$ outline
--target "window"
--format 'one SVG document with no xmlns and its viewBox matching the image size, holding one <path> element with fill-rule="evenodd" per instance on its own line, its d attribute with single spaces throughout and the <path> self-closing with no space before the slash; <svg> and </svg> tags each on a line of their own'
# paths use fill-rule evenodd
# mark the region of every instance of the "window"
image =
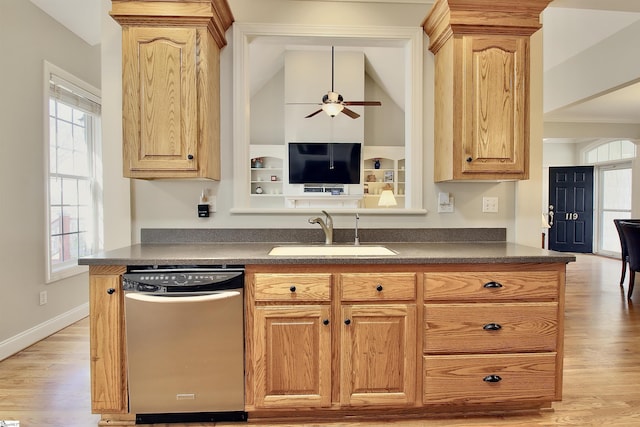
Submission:
<svg viewBox="0 0 640 427">
<path fill-rule="evenodd" d="M 602 254 L 619 256 L 621 250 L 620 241 L 612 219 L 627 219 L 631 218 L 632 167 L 630 163 L 624 163 L 624 164 L 599 167 L 599 212 L 602 223 L 600 234 L 600 243 L 598 252 Z"/>
<path fill-rule="evenodd" d="M 47 226 L 47 250 L 48 270 L 47 281 L 51 282 L 87 270 L 77 265 L 77 259 L 100 249 L 102 245 L 101 206 L 102 206 L 100 144 L 100 104 L 99 91 L 51 64 L 45 62 L 47 130 L 45 140 L 47 156 L 46 168 Z"/>
<path fill-rule="evenodd" d="M 635 157 L 636 151 L 635 144 L 628 140 L 614 140 L 610 141 L 600 142 L 596 145 L 592 145 L 583 153 L 586 164 L 594 164 L 598 183 L 598 191 L 596 195 L 597 205 L 596 218 L 598 242 L 597 247 L 597 253 L 610 256 L 619 256 L 621 251 L 619 238 L 612 219 L 623 219 L 631 217 L 632 173 L 632 165 L 630 160 Z"/>
<path fill-rule="evenodd" d="M 252 191 L 250 163 L 252 146 L 284 144 L 300 137 L 289 135 L 285 122 L 288 118 L 287 112 L 283 112 L 281 123 L 274 121 L 269 129 L 276 125 L 281 126 L 284 139 L 270 142 L 252 141 L 252 120 L 260 120 L 264 124 L 264 105 L 258 102 L 251 106 L 253 91 L 265 85 L 268 79 L 275 79 L 282 66 L 283 60 L 274 61 L 270 66 L 255 66 L 257 46 L 270 46 L 276 49 L 295 46 L 302 51 L 311 46 L 311 50 L 316 50 L 323 45 L 325 50 L 335 43 L 343 47 L 354 46 L 358 49 L 385 48 L 402 58 L 394 69 L 394 73 L 399 73 L 404 77 L 394 79 L 394 84 L 402 83 L 394 94 L 402 94 L 397 102 L 404 113 L 402 144 L 405 152 L 404 177 L 404 208 L 387 211 L 393 214 L 405 213 L 409 214 L 424 213 L 422 184 L 423 162 L 423 109 L 422 96 L 423 74 L 423 46 L 424 33 L 421 28 L 407 27 L 366 27 L 306 26 L 282 24 L 277 25 L 240 23 L 234 26 L 233 55 L 234 81 L 233 145 L 234 163 L 233 167 L 234 189 L 232 213 L 292 212 L 291 207 L 277 207 L 265 198 L 259 199 L 264 205 L 256 206 L 256 198 Z M 341 129 L 339 122 L 333 122 L 330 128 L 322 127 L 321 122 L 307 122 L 309 126 L 307 140 L 318 141 L 317 132 L 325 132 L 323 138 L 335 142 L 332 129 Z M 280 79 L 272 87 L 274 93 L 284 92 L 284 74 L 280 85 Z M 309 94 L 311 104 L 326 87 L 317 91 L 312 89 Z M 341 211 L 348 211 L 353 208 L 349 206 L 340 206 Z M 286 94 L 282 93 L 278 99 L 286 99 Z M 274 134 L 270 132 L 267 138 L 273 138 Z M 299 119 L 308 113 L 295 116 Z M 383 208 L 376 213 L 386 213 Z M 258 107 L 262 111 L 256 114 Z"/>
<path fill-rule="evenodd" d="M 592 164 L 615 161 L 635 158 L 635 145 L 632 141 L 626 140 L 615 140 L 606 143 L 602 143 L 586 151 L 584 157 L 587 164 Z"/>
</svg>

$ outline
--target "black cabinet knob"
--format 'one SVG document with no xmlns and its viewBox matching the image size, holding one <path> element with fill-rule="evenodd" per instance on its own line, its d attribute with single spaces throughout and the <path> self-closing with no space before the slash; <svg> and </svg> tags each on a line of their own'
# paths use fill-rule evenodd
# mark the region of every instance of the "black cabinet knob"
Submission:
<svg viewBox="0 0 640 427">
<path fill-rule="evenodd" d="M 471 158 L 473 157 L 469 157 L 465 160 L 469 163 L 472 162 L 473 159 Z"/>
<path fill-rule="evenodd" d="M 483 329 L 487 331 L 497 331 L 501 329 L 502 328 L 500 324 L 494 323 L 488 323 L 483 326 Z"/>
<path fill-rule="evenodd" d="M 187 157 L 189 160 L 193 160 L 194 158 L 195 157 L 191 154 L 188 154 Z"/>
<path fill-rule="evenodd" d="M 498 282 L 492 281 L 491 281 L 484 284 L 483 287 L 488 289 L 497 288 L 501 288 L 504 286 Z"/>
<path fill-rule="evenodd" d="M 329 324 L 331 322 L 327 319 L 324 319 L 322 323 L 324 324 L 322 325 L 326 325 L 325 326 Z"/>
<path fill-rule="evenodd" d="M 380 292 L 383 290 L 383 286 L 380 284 L 378 284 L 376 288 L 377 291 Z"/>
<path fill-rule="evenodd" d="M 296 286 L 292 286 L 289 288 L 290 292 L 295 293 L 296 291 Z"/>
<path fill-rule="evenodd" d="M 110 295 L 115 293 L 115 289 L 113 288 L 109 288 L 108 290 L 107 288 L 107 293 Z"/>
<path fill-rule="evenodd" d="M 344 322 L 345 325 L 350 325 L 351 321 L 350 319 L 346 319 Z"/>
<path fill-rule="evenodd" d="M 483 380 L 484 382 L 495 383 L 499 382 L 503 379 L 498 375 L 492 374 L 484 377 Z"/>
</svg>

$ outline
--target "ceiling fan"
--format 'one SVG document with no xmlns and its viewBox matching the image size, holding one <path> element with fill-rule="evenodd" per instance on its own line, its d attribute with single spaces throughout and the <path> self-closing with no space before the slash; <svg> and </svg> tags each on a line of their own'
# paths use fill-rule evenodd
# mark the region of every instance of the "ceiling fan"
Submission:
<svg viewBox="0 0 640 427">
<path fill-rule="evenodd" d="M 324 95 L 322 99 L 321 108 L 305 117 L 306 118 L 311 118 L 324 110 L 329 116 L 334 117 L 341 112 L 354 119 L 356 119 L 361 116 L 346 106 L 380 106 L 383 104 L 379 101 L 344 101 L 343 96 L 340 94 L 334 91 L 334 48 L 332 45 L 331 52 L 331 58 L 332 62 L 331 67 L 331 91 Z"/>
</svg>

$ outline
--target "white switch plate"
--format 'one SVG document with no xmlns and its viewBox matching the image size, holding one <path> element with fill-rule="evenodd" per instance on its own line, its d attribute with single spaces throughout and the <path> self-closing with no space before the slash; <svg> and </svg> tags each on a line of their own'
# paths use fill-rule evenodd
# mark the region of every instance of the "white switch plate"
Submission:
<svg viewBox="0 0 640 427">
<path fill-rule="evenodd" d="M 499 204 L 498 197 L 483 197 L 483 201 L 482 212 L 485 213 L 497 213 L 498 211 L 498 206 Z"/>
<path fill-rule="evenodd" d="M 41 291 L 39 294 L 39 303 L 40 305 L 44 305 L 47 304 L 48 300 L 48 298 L 47 291 Z"/>
<path fill-rule="evenodd" d="M 454 212 L 454 197 L 450 195 L 449 195 L 448 199 L 448 203 L 440 203 L 440 199 L 439 201 L 438 206 L 438 212 L 441 213 L 450 213 Z M 448 194 L 446 193 L 439 193 L 442 194 Z"/>
</svg>

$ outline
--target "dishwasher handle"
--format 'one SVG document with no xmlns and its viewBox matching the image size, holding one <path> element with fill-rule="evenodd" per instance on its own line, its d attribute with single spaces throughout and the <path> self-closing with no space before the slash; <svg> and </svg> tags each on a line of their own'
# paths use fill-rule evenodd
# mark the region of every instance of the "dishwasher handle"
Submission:
<svg viewBox="0 0 640 427">
<path fill-rule="evenodd" d="M 167 304 L 174 304 L 200 302 L 213 301 L 218 301 L 232 298 L 240 296 L 240 291 L 225 291 L 223 292 L 217 292 L 202 294 L 188 294 L 182 293 L 156 294 L 134 293 L 126 293 L 125 298 L 142 302 L 149 302 Z"/>
</svg>

